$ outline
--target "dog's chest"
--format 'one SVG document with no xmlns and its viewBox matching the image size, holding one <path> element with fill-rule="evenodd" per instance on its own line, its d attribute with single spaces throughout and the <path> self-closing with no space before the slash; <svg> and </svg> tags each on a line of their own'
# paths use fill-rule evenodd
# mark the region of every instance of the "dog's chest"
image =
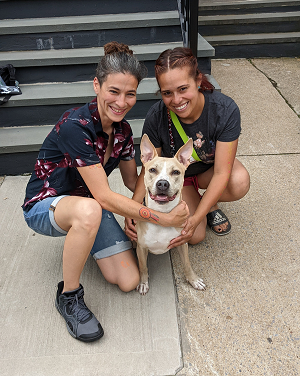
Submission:
<svg viewBox="0 0 300 376">
<path fill-rule="evenodd" d="M 180 235 L 180 230 L 173 227 L 162 227 L 151 223 L 147 223 L 139 223 L 143 229 L 143 234 L 138 235 L 139 243 L 143 248 L 147 248 L 152 253 L 156 254 L 160 254 L 164 253 L 168 251 L 168 246 L 171 240 L 176 237 Z"/>
</svg>

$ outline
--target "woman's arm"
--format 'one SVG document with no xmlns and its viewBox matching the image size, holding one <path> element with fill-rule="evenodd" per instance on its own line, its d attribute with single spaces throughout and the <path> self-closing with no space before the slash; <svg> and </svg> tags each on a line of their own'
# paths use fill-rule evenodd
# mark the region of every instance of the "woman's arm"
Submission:
<svg viewBox="0 0 300 376">
<path fill-rule="evenodd" d="M 106 174 L 102 165 L 100 164 L 95 165 L 82 167 L 78 167 L 78 170 L 94 198 L 98 201 L 102 208 L 117 214 L 137 220 L 146 221 L 158 224 L 162 226 L 170 226 L 174 220 L 180 228 L 188 217 L 188 209 L 185 202 L 180 203 L 171 213 L 162 213 L 146 208 L 139 203 L 120 194 L 114 192 L 110 190 Z"/>
<path fill-rule="evenodd" d="M 142 203 L 144 199 L 146 191 L 145 190 L 144 178 L 145 170 L 144 166 L 143 165 L 141 171 L 137 180 L 135 190 L 132 199 L 138 203 Z M 135 227 L 136 222 L 131 218 L 126 216 L 125 221 L 125 232 L 128 237 L 132 240 L 137 241 L 137 235 Z M 156 148 L 156 150 L 159 156 L 161 155 L 161 148 Z"/>
<path fill-rule="evenodd" d="M 135 191 L 135 188 L 138 176 L 137 173 L 137 168 L 136 163 L 134 158 L 129 161 L 122 161 L 122 159 L 119 163 L 119 167 L 124 184 L 127 188 L 133 192 Z"/>
</svg>

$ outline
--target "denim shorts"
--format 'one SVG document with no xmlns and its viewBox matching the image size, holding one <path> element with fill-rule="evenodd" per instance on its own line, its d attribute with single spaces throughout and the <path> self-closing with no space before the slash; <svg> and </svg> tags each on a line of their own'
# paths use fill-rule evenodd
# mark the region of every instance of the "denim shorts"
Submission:
<svg viewBox="0 0 300 376">
<path fill-rule="evenodd" d="M 108 257 L 132 248 L 131 242 L 123 231 L 112 213 L 106 210 L 102 209 L 102 220 L 93 246 L 90 253 L 94 258 L 96 260 Z M 60 196 L 56 197 L 49 197 L 36 203 L 28 212 L 23 211 L 25 220 L 28 226 L 34 231 L 40 234 L 55 237 L 64 236 L 68 233 L 60 228 L 55 221 L 54 216 L 54 211 L 59 200 L 67 196 Z"/>
</svg>

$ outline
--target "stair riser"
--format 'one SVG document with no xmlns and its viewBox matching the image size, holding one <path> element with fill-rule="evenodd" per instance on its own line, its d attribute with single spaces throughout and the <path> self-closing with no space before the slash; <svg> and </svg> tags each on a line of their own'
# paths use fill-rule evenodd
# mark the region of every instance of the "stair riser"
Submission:
<svg viewBox="0 0 300 376">
<path fill-rule="evenodd" d="M 237 15 L 244 14 L 269 13 L 288 12 L 300 11 L 300 3 L 298 2 L 291 6 L 279 6 L 275 4 L 267 6 L 255 7 L 255 3 L 252 4 L 253 7 L 247 6 L 248 7 L 239 6 L 231 7 L 227 5 L 220 7 L 209 7 L 213 9 L 210 9 L 199 7 L 198 12 L 199 16 L 205 16 L 224 15 L 228 15 L 233 14 Z"/>
<path fill-rule="evenodd" d="M 211 35 L 219 35 L 242 34 L 270 33 L 296 32 L 300 31 L 300 19 L 293 21 L 289 21 L 281 22 L 283 21 L 272 22 L 246 23 L 239 22 L 235 24 L 215 25 L 198 25 L 198 31 L 203 37 Z"/>
<path fill-rule="evenodd" d="M 216 58 L 222 58 L 226 59 L 231 58 L 244 58 L 267 57 L 299 57 L 300 46 L 300 42 L 295 42 L 291 43 L 277 43 L 259 44 L 239 45 L 235 45 L 217 46 L 211 43 L 214 47 L 216 51 Z"/>
<path fill-rule="evenodd" d="M 27 18 L 60 17 L 84 15 L 107 14 L 128 13 L 152 11 L 162 11 L 177 10 L 177 4 L 176 0 L 154 0 L 148 1 L 132 0 L 128 1 L 112 0 L 57 0 L 53 0 L 49 1 L 45 0 L 39 0 L 38 2 L 34 0 L 26 1 L 26 5 L 24 7 L 24 0 L 6 1 L 0 2 L 0 19 L 22 19 Z"/>
<path fill-rule="evenodd" d="M 180 26 L 168 26 L 164 27 L 139 28 L 127 29 L 119 29 L 99 31 L 76 31 L 72 33 L 46 33 L 34 34 L 12 35 L 4 35 L 0 36 L 0 51 L 22 51 L 31 50 L 70 49 L 79 48 L 102 47 L 107 43 L 113 41 L 122 42 L 131 45 L 155 43 L 176 42 L 182 39 Z"/>
<path fill-rule="evenodd" d="M 27 153 L 20 153 L 0 154 L 0 176 L 11 175 L 18 175 L 26 173 L 32 173 L 34 169 L 35 162 L 38 154 L 38 152 L 31 152 Z"/>
<path fill-rule="evenodd" d="M 16 78 L 21 84 L 28 84 L 48 82 L 69 82 L 88 81 L 93 80 L 96 70 L 97 64 L 68 65 L 31 67 L 16 67 Z M 198 58 L 198 63 L 199 69 L 206 74 L 211 74 L 211 63 L 210 58 Z M 148 70 L 148 77 L 155 77 L 154 69 L 155 61 L 143 61 Z M 1 62 L 0 60 L 0 65 L 4 65 Z"/>
<path fill-rule="evenodd" d="M 4 154 L 0 154 L 0 176 L 10 175 L 8 176 L 17 175 L 28 173 L 33 173 L 34 167 L 39 150 L 31 152 L 14 153 Z M 140 153 L 140 144 L 134 145 L 136 153 L 135 155 L 135 159 L 138 166 L 141 166 Z"/>
<path fill-rule="evenodd" d="M 8 107 L 2 106 L 1 111 L 0 127 L 30 126 L 38 124 L 39 125 L 56 124 L 62 114 L 70 108 L 78 107 L 83 105 L 86 103 L 80 103 L 76 104 L 69 104 L 51 105 L 47 106 L 43 105 L 39 106 L 15 107 Z M 144 118 L 150 107 L 161 97 L 158 95 L 156 100 L 143 100 L 137 101 L 136 105 L 134 106 L 126 116 L 126 119 L 140 119 Z"/>
</svg>

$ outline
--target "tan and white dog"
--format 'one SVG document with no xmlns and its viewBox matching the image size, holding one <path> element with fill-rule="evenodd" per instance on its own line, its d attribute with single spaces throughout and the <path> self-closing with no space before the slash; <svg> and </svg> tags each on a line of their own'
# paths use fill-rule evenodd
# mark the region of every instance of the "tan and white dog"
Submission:
<svg viewBox="0 0 300 376">
<path fill-rule="evenodd" d="M 181 193 L 184 180 L 184 173 L 190 162 L 189 163 L 193 148 L 192 138 L 183 146 L 179 149 L 174 158 L 170 158 L 158 157 L 156 150 L 146 134 L 142 137 L 140 146 L 141 150 L 141 160 L 145 169 L 145 174 L 144 179 L 146 191 L 145 198 L 145 206 L 151 209 L 161 212 L 169 212 L 182 201 Z M 139 263 L 140 277 L 140 284 L 136 287 L 140 294 L 144 295 L 149 291 L 147 260 L 148 252 L 155 254 L 162 254 L 167 252 L 170 241 L 180 235 L 182 228 L 164 227 L 159 225 L 147 222 L 138 221 L 136 226 L 138 239 L 137 244 L 137 255 Z M 202 279 L 196 275 L 191 266 L 188 254 L 188 244 L 186 243 L 177 247 L 184 267 L 184 273 L 187 280 L 195 289 L 202 290 L 206 289 Z"/>
</svg>

